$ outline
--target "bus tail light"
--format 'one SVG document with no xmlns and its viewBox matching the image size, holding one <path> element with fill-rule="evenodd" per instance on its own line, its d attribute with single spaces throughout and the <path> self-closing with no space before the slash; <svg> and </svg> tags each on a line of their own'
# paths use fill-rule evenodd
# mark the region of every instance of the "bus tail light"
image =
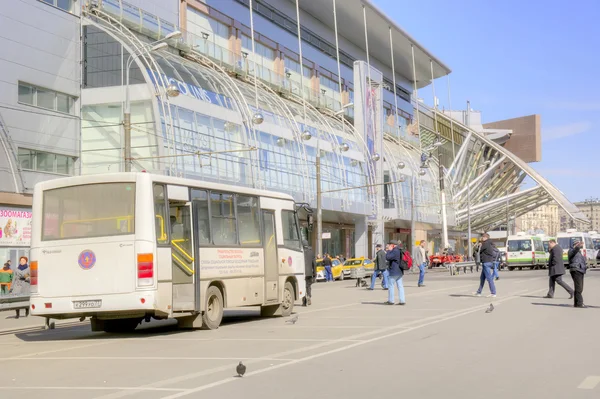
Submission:
<svg viewBox="0 0 600 399">
<path fill-rule="evenodd" d="M 137 254 L 137 266 L 138 282 L 138 286 L 150 286 L 154 284 L 154 275 L 153 254 Z"/>
<path fill-rule="evenodd" d="M 536 252 L 532 251 L 532 263 L 535 263 L 536 259 L 535 253 Z"/>
<path fill-rule="evenodd" d="M 587 250 L 585 249 L 583 249 L 583 256 L 586 260 L 587 258 Z"/>
<path fill-rule="evenodd" d="M 31 293 L 37 293 L 38 291 L 38 261 L 31 261 L 30 264 L 30 289 Z"/>
</svg>

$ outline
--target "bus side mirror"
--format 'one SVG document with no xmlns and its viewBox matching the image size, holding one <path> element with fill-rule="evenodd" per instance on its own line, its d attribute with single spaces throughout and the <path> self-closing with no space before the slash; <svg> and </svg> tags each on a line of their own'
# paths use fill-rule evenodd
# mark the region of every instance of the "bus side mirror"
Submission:
<svg viewBox="0 0 600 399">
<path fill-rule="evenodd" d="M 307 217 L 308 225 L 308 231 L 311 232 L 313 231 L 314 221 L 314 219 L 313 215 L 309 214 Z"/>
</svg>

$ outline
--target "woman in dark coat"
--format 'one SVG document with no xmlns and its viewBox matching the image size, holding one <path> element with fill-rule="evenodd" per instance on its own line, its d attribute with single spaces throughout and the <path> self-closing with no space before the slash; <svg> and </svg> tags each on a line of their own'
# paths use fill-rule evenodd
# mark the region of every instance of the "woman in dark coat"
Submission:
<svg viewBox="0 0 600 399">
<path fill-rule="evenodd" d="M 14 272 L 13 277 L 13 281 L 11 287 L 11 292 L 16 295 L 20 295 L 27 296 L 30 294 L 30 269 L 28 263 L 28 258 L 24 256 L 21 256 L 19 264 Z M 20 318 L 20 309 L 16 309 L 16 318 Z M 26 308 L 26 318 L 29 314 L 29 308 Z"/>
</svg>

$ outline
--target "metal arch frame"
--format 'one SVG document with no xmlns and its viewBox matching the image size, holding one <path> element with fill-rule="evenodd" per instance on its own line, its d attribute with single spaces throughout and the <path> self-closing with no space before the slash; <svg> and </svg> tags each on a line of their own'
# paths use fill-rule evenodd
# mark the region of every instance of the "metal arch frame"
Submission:
<svg viewBox="0 0 600 399">
<path fill-rule="evenodd" d="M 172 67 L 174 71 L 181 79 L 184 83 L 186 81 L 174 65 L 175 63 L 189 73 L 194 82 L 200 87 L 201 86 L 191 69 L 186 63 L 181 61 L 194 62 L 185 58 L 181 59 L 177 59 L 176 56 L 170 53 L 160 53 L 161 58 Z M 238 103 L 245 102 L 245 98 L 242 94 L 242 100 L 237 100 L 235 94 L 237 90 L 229 93 L 236 102 L 237 110 L 240 114 L 244 127 L 247 128 L 245 124 L 246 121 L 242 112 L 243 108 Z M 214 81 L 214 82 L 228 87 L 228 82 L 219 81 L 218 75 L 208 74 L 207 78 Z M 256 167 L 253 163 L 250 157 L 250 165 L 252 172 L 252 177 L 254 183 L 256 179 L 253 172 Z M 248 134 L 243 134 L 247 146 L 251 145 L 248 143 L 249 139 Z M 181 173 L 185 175 L 185 169 Z"/>
<path fill-rule="evenodd" d="M 321 109 L 324 115 L 328 116 L 339 122 L 348 129 L 349 134 L 357 140 L 356 143 L 360 143 L 363 147 L 361 148 L 365 164 L 367 167 L 366 179 L 368 184 L 376 184 L 377 182 L 373 163 L 370 158 L 368 146 L 364 138 L 343 116 L 337 115 L 328 109 Z M 374 204 L 376 199 L 376 194 L 369 192 L 372 190 L 367 190 L 368 196 L 371 200 L 371 204 Z"/>
<path fill-rule="evenodd" d="M 365 164 L 367 165 L 367 173 L 366 175 L 368 184 L 375 184 L 376 180 L 374 176 L 374 169 L 372 163 L 369 158 L 364 155 L 368 153 L 368 148 L 364 139 L 351 124 L 342 117 L 338 117 L 337 120 L 349 128 L 348 132 L 358 141 L 355 142 L 362 144 L 362 150 Z M 329 123 L 326 116 L 336 119 L 336 116 L 333 112 L 329 113 L 321 113 L 319 108 L 318 109 L 308 102 L 306 102 L 307 110 L 310 110 L 312 114 L 316 115 L 318 119 L 322 119 L 330 130 L 329 135 L 331 136 L 335 136 L 334 132 L 336 131 Z M 286 98 L 301 104 L 304 100 L 298 95 L 291 93 L 287 93 Z M 330 143 L 333 144 L 334 152 L 339 156 L 335 150 L 339 145 L 336 140 L 330 140 Z M 345 171 L 345 165 L 342 161 L 343 170 Z M 371 199 L 374 199 L 374 194 L 370 194 Z M 344 180 L 346 176 L 344 172 Z"/>
<path fill-rule="evenodd" d="M 230 89 L 232 94 L 235 94 L 234 98 L 238 104 L 238 110 L 241 111 L 242 118 L 242 122 L 247 132 L 251 132 L 251 136 L 255 143 L 258 142 L 255 125 L 252 122 L 252 113 L 249 105 L 244 95 L 237 86 L 236 82 L 234 81 L 224 69 L 207 57 L 196 51 L 192 50 L 191 52 L 182 51 L 185 56 L 191 61 L 197 62 L 202 65 L 212 68 L 228 78 L 228 80 L 224 79 L 220 81 L 222 83 Z M 253 183 L 256 189 L 257 182 L 259 184 L 259 188 L 263 188 L 260 179 L 257 166 L 258 161 L 255 155 L 251 153 L 250 156 L 250 161 L 253 179 Z"/>
<path fill-rule="evenodd" d="M 268 103 L 271 107 L 276 106 L 282 113 L 281 118 L 287 121 L 291 128 L 292 134 L 294 135 L 295 143 L 301 150 L 301 156 L 305 166 L 303 169 L 303 178 L 304 192 L 305 194 L 309 192 L 308 188 L 309 186 L 310 174 L 308 170 L 308 159 L 305 145 L 302 138 L 302 132 L 296 118 L 285 101 L 281 101 L 280 97 L 275 93 L 271 87 L 265 84 L 254 75 L 253 76 L 257 83 L 257 85 L 269 95 L 269 101 Z M 254 70 L 257 70 L 256 65 Z"/>
<path fill-rule="evenodd" d="M 496 143 L 456 121 L 454 124 L 469 132 L 449 170 L 452 177 L 452 183 L 458 183 L 462 188 L 452 194 L 455 203 L 457 228 L 464 227 L 467 217 L 467 209 L 470 208 L 472 228 L 484 230 L 496 227 L 504 221 L 509 207 L 511 213 L 517 217 L 553 200 L 557 202 L 572 218 L 578 221 L 587 221 L 583 214 L 572 209 L 567 209 L 570 203 L 562 194 L 524 162 Z M 519 187 L 528 176 L 537 184 L 532 188 L 517 192 Z M 472 194 L 469 202 L 476 205 L 468 205 L 469 199 L 464 192 L 468 190 L 468 185 Z M 565 198 L 560 198 L 553 191 L 554 190 Z"/>
<path fill-rule="evenodd" d="M 156 97 L 160 99 L 157 105 L 161 107 L 163 111 L 163 118 L 165 118 L 165 125 L 167 132 L 167 140 L 170 134 L 171 141 L 168 155 L 174 155 L 175 149 L 173 119 L 171 113 L 171 105 L 166 90 L 168 83 L 164 80 L 162 75 L 157 75 L 155 71 L 162 71 L 153 56 L 147 50 L 143 51 L 146 44 L 142 41 L 126 27 L 123 23 L 97 7 L 92 7 L 88 4 L 82 8 L 82 16 L 85 17 L 95 26 L 110 34 L 110 31 L 120 33 L 122 38 L 111 35 L 125 47 L 130 54 L 133 53 L 130 46 L 134 47 L 137 51 L 142 50 L 139 56 L 134 59 L 137 65 L 148 66 L 148 69 L 140 68 L 140 70 L 146 78 L 146 84 L 153 87 Z M 158 90 L 148 82 L 148 70 L 152 71 L 151 72 L 155 82 L 163 88 L 163 90 Z M 156 118 L 155 125 L 158 132 L 162 131 L 160 118 Z M 101 21 L 105 22 L 107 25 L 101 25 L 91 18 L 96 17 Z M 173 161 L 170 162 L 169 168 L 171 175 L 173 172 Z M 177 165 L 174 171 L 178 174 Z M 124 42 L 129 40 L 129 45 Z M 159 154 L 162 149 L 159 147 Z"/>
</svg>

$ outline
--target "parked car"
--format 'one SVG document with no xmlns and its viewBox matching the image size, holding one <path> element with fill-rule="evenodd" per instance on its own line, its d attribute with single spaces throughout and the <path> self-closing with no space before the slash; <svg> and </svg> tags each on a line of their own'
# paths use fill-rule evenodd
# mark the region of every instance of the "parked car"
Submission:
<svg viewBox="0 0 600 399">
<path fill-rule="evenodd" d="M 334 280 L 344 280 L 343 266 L 339 259 L 332 259 L 332 273 Z M 317 272 L 316 281 L 325 281 L 325 272 L 323 264 L 323 259 L 316 259 L 316 270 Z"/>
<path fill-rule="evenodd" d="M 356 270 L 364 267 L 366 275 L 372 275 L 375 266 L 373 261 L 369 259 L 365 259 L 363 256 L 359 258 L 352 258 L 346 260 L 343 266 L 343 273 L 346 278 L 356 278 Z M 355 270 L 354 276 L 352 275 Z"/>
</svg>

